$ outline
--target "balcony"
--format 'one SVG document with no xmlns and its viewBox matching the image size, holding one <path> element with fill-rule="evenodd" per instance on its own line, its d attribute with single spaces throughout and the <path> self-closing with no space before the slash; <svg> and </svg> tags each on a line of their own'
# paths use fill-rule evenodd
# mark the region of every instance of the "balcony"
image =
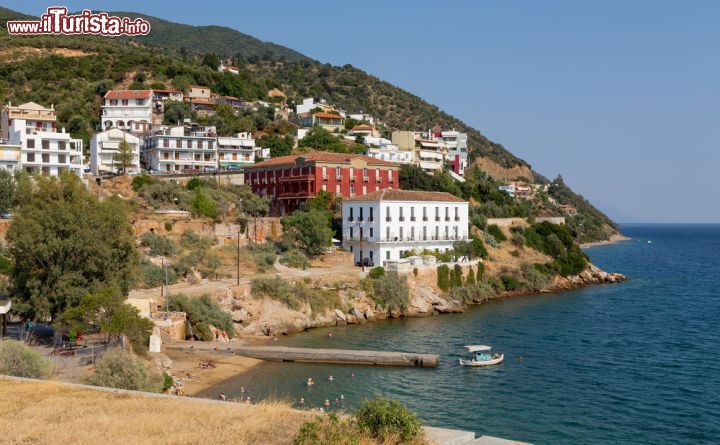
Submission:
<svg viewBox="0 0 720 445">
<path fill-rule="evenodd" d="M 392 218 L 388 216 L 388 217 L 385 218 L 386 223 L 387 222 L 391 222 L 392 220 Z"/>
<path fill-rule="evenodd" d="M 405 220 L 406 219 L 402 216 L 400 216 L 399 219 L 399 221 L 404 222 Z"/>
<path fill-rule="evenodd" d="M 347 218 L 348 223 L 349 222 L 353 222 L 354 221 L 354 217 L 351 216 Z"/>
<path fill-rule="evenodd" d="M 459 216 L 455 216 L 454 219 L 456 221 L 460 221 L 460 217 Z"/>
<path fill-rule="evenodd" d="M 410 222 L 411 220 L 412 222 L 416 221 L 416 217 L 415 216 L 411 216 L 410 218 Z"/>
<path fill-rule="evenodd" d="M 374 218 L 371 216 L 372 217 L 368 217 L 367 220 L 369 222 L 374 222 Z"/>
<path fill-rule="evenodd" d="M 426 221 L 424 222 L 428 221 L 428 217 L 427 216 L 423 216 L 422 219 L 422 221 Z"/>
<path fill-rule="evenodd" d="M 436 222 L 438 222 L 442 219 L 438 216 L 436 216 L 435 219 Z"/>
<path fill-rule="evenodd" d="M 447 216 L 444 218 L 446 219 L 444 220 L 449 222 L 450 221 L 450 217 L 448 216 Z"/>
<path fill-rule="evenodd" d="M 360 222 L 364 221 L 364 217 L 363 216 L 359 216 L 358 218 L 358 222 Z"/>
</svg>

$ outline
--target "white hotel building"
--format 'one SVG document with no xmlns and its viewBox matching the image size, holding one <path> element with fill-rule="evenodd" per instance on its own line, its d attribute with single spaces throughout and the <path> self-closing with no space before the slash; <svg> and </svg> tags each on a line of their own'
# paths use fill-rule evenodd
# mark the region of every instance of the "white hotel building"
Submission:
<svg viewBox="0 0 720 445">
<path fill-rule="evenodd" d="M 119 152 L 120 144 L 123 141 L 127 142 L 131 151 L 133 152 L 133 159 L 127 167 L 128 171 L 140 171 L 140 152 L 141 140 L 136 136 L 116 128 L 110 129 L 93 135 L 90 141 L 90 166 L 92 175 L 98 175 L 100 171 L 118 172 L 122 167 L 121 163 L 117 162 L 116 156 Z"/>
<path fill-rule="evenodd" d="M 153 101 L 153 94 L 152 90 L 110 90 L 104 95 L 102 106 L 100 119 L 102 128 L 106 130 L 110 128 L 118 128 L 136 134 L 144 134 L 148 132 L 153 121 L 152 115 Z"/>
<path fill-rule="evenodd" d="M 392 189 L 387 189 L 342 201 L 343 246 L 354 253 L 355 264 L 363 259 L 371 260 L 376 266 L 385 265 L 385 261 L 401 259 L 406 252 L 428 250 L 442 252 L 453 249 L 454 242 L 468 239 L 468 203 L 459 198 L 444 192 L 413 191 Z"/>
<path fill-rule="evenodd" d="M 31 173 L 39 173 L 54 176 L 67 171 L 81 176 L 83 168 L 83 145 L 82 140 L 73 138 L 63 128 L 58 133 L 56 122 L 56 113 L 53 107 L 46 108 L 33 102 L 29 102 L 18 106 L 7 105 L 2 112 L 1 120 L 2 138 L 8 146 L 19 146 L 19 152 L 17 168 L 21 168 Z"/>
<path fill-rule="evenodd" d="M 218 164 L 217 155 L 217 136 L 215 126 L 204 127 L 193 124 L 187 124 L 182 126 L 159 126 L 146 138 L 142 151 L 142 155 L 146 168 L 157 171 L 170 173 L 188 171 L 204 171 L 208 169 L 216 169 Z"/>
</svg>

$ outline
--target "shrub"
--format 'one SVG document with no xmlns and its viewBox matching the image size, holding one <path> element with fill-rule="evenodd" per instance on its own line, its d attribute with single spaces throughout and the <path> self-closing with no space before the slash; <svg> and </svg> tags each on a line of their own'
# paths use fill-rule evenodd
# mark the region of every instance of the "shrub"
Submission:
<svg viewBox="0 0 720 445">
<path fill-rule="evenodd" d="M 372 298 L 380 307 L 387 310 L 404 309 L 408 307 L 409 303 L 409 291 L 406 278 L 402 277 L 395 273 L 390 273 L 372 280 Z"/>
<path fill-rule="evenodd" d="M 170 311 L 178 311 L 186 313 L 190 330 L 187 337 L 194 337 L 204 341 L 213 341 L 214 337 L 210 327 L 211 326 L 226 332 L 231 339 L 234 335 L 234 329 L 232 318 L 229 313 L 225 312 L 210 296 L 206 295 L 199 297 L 188 297 L 181 294 L 170 296 L 169 305 Z"/>
<path fill-rule="evenodd" d="M 473 235 L 470 242 L 471 246 L 472 256 L 475 258 L 487 258 L 489 255 L 487 250 L 482 240 L 479 238 Z"/>
<path fill-rule="evenodd" d="M 219 220 L 219 214 L 218 205 L 206 191 L 204 187 L 197 187 L 193 192 L 190 202 L 190 210 L 193 216 L 204 216 L 215 220 Z"/>
<path fill-rule="evenodd" d="M 413 269 L 413 273 L 415 277 L 417 277 L 419 273 L 419 271 L 417 267 L 414 267 Z"/>
<path fill-rule="evenodd" d="M 340 299 L 336 291 L 325 289 L 312 288 L 305 282 L 297 282 L 293 284 L 279 277 L 273 277 L 252 279 L 251 286 L 252 293 L 255 298 L 262 297 L 268 297 L 274 300 L 278 301 L 295 310 L 300 310 L 303 304 L 308 304 L 314 315 L 318 315 L 330 308 L 338 308 L 341 303 Z"/>
<path fill-rule="evenodd" d="M 375 398 L 370 400 L 364 400 L 354 414 L 357 419 L 358 428 L 372 437 L 382 441 L 394 438 L 398 438 L 403 441 L 408 441 L 420 436 L 422 434 L 421 423 L 416 414 L 411 411 L 404 405 L 397 401 L 386 398 Z"/>
<path fill-rule="evenodd" d="M 162 268 L 149 261 L 146 259 L 140 259 L 140 280 L 142 288 L 151 288 L 161 286 L 164 281 L 165 275 Z M 177 281 L 177 277 L 174 268 L 168 266 L 167 274 L 168 284 L 172 284 Z"/>
<path fill-rule="evenodd" d="M 136 192 L 139 192 L 142 187 L 146 185 L 153 184 L 157 182 L 152 176 L 144 174 L 138 175 L 133 178 L 131 185 L 132 189 Z"/>
<path fill-rule="evenodd" d="M 462 269 L 460 265 L 456 264 L 453 269 L 451 273 L 451 277 L 450 278 L 452 287 L 462 287 L 463 285 L 463 276 Z"/>
<path fill-rule="evenodd" d="M 539 291 L 546 287 L 550 282 L 549 277 L 545 274 L 544 274 L 531 264 L 527 263 L 522 263 L 520 269 L 520 273 L 522 280 L 526 283 L 526 287 L 534 291 Z"/>
<path fill-rule="evenodd" d="M 262 273 L 273 267 L 277 257 L 275 248 L 271 243 L 261 244 L 252 243 L 245 247 L 245 249 L 251 256 L 257 267 L 257 271 Z"/>
<path fill-rule="evenodd" d="M 500 291 L 490 283 L 485 281 L 481 281 L 473 284 L 469 284 L 461 288 L 453 288 L 450 294 L 451 298 L 455 300 L 460 301 L 466 304 L 473 303 L 481 303 L 493 299 L 498 295 Z"/>
<path fill-rule="evenodd" d="M 381 265 L 370 270 L 369 275 L 368 273 L 369 278 L 376 279 L 381 277 L 385 275 L 385 270 Z"/>
<path fill-rule="evenodd" d="M 523 247 L 524 246 L 526 241 L 524 236 L 520 233 L 516 232 L 512 235 L 511 241 L 513 245 L 519 248 Z"/>
<path fill-rule="evenodd" d="M 162 374 L 163 378 L 163 383 L 162 392 L 164 392 L 168 390 L 174 386 L 174 381 L 171 375 L 167 374 L 168 373 L 164 373 Z"/>
<path fill-rule="evenodd" d="M 159 374 L 150 371 L 142 360 L 133 354 L 119 348 L 115 348 L 107 351 L 98 361 L 96 365 L 95 372 L 85 378 L 85 383 L 96 386 L 99 386 L 131 390 L 137 390 L 149 392 L 161 392 L 163 387 L 164 378 Z"/>
<path fill-rule="evenodd" d="M 505 236 L 500 227 L 496 224 L 492 224 L 487 226 L 487 233 L 489 233 L 494 238 L 497 243 L 501 243 L 507 240 L 506 236 Z"/>
<path fill-rule="evenodd" d="M 286 252 L 280 257 L 280 263 L 290 267 L 296 268 L 300 268 L 304 269 L 310 266 L 310 263 L 308 259 L 300 250 L 296 249 L 291 249 Z"/>
<path fill-rule="evenodd" d="M 485 267 L 483 262 L 479 262 L 477 267 L 478 267 L 476 278 L 478 283 L 482 281 L 484 277 Z"/>
<path fill-rule="evenodd" d="M 186 229 L 182 234 L 180 240 L 180 245 L 184 248 L 191 250 L 198 250 L 205 251 L 213 245 L 215 241 L 213 238 L 200 236 L 190 229 Z"/>
<path fill-rule="evenodd" d="M 297 435 L 294 440 L 294 445 L 358 445 L 361 443 L 362 435 L 358 428 L 354 419 L 347 417 L 341 417 L 334 413 L 331 413 L 326 416 L 316 418 L 316 420 L 306 422 L 301 426 Z"/>
<path fill-rule="evenodd" d="M 437 267 L 437 285 L 441 290 L 445 291 L 449 290 L 451 285 L 449 275 L 449 270 L 448 266 L 443 264 Z"/>
<path fill-rule="evenodd" d="M 476 276 L 474 271 L 473 270 L 472 266 L 468 266 L 468 272 L 467 276 L 465 280 L 466 285 L 474 285 L 476 282 Z"/>
<path fill-rule="evenodd" d="M 168 182 L 150 182 L 142 185 L 138 193 L 154 208 L 159 208 L 169 206 L 178 206 L 187 210 L 189 197 L 188 192 L 182 188 L 179 184 Z"/>
<path fill-rule="evenodd" d="M 152 232 L 147 232 L 141 236 L 140 240 L 141 246 L 149 248 L 149 255 L 154 256 L 169 256 L 177 253 L 177 245 L 170 239 Z"/>
<path fill-rule="evenodd" d="M 2 255 L 0 255 L 0 274 L 7 275 L 5 276 L 10 276 L 12 272 L 12 260 L 9 259 Z"/>
<path fill-rule="evenodd" d="M 50 377 L 53 372 L 53 363 L 38 352 L 26 346 L 22 343 L 12 340 L 9 340 L 0 342 L 0 374 L 28 378 L 35 378 L 44 379 Z"/>
<path fill-rule="evenodd" d="M 501 275 L 500 278 L 505 289 L 509 291 L 518 290 L 523 287 L 522 283 L 514 277 L 507 275 Z"/>
</svg>

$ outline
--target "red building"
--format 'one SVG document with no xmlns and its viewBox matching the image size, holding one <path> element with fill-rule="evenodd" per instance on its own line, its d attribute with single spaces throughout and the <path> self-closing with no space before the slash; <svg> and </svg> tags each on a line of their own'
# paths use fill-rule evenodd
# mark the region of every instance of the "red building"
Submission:
<svg viewBox="0 0 720 445">
<path fill-rule="evenodd" d="M 319 190 L 324 190 L 345 198 L 360 196 L 384 189 L 398 188 L 398 164 L 358 154 L 324 153 L 310 153 L 312 154 L 283 156 L 258 163 L 245 167 L 245 183 L 251 186 L 254 193 L 272 198 L 272 213 L 283 215 L 298 209 L 306 200 L 314 198 Z"/>
</svg>

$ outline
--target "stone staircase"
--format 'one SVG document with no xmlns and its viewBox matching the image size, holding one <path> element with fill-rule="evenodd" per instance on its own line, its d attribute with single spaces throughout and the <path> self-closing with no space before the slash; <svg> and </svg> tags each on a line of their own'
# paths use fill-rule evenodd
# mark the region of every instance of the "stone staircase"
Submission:
<svg viewBox="0 0 720 445">
<path fill-rule="evenodd" d="M 424 427 L 426 433 L 426 437 L 432 445 L 530 445 L 532 444 L 484 435 L 476 439 L 474 432 L 431 427 Z"/>
</svg>

